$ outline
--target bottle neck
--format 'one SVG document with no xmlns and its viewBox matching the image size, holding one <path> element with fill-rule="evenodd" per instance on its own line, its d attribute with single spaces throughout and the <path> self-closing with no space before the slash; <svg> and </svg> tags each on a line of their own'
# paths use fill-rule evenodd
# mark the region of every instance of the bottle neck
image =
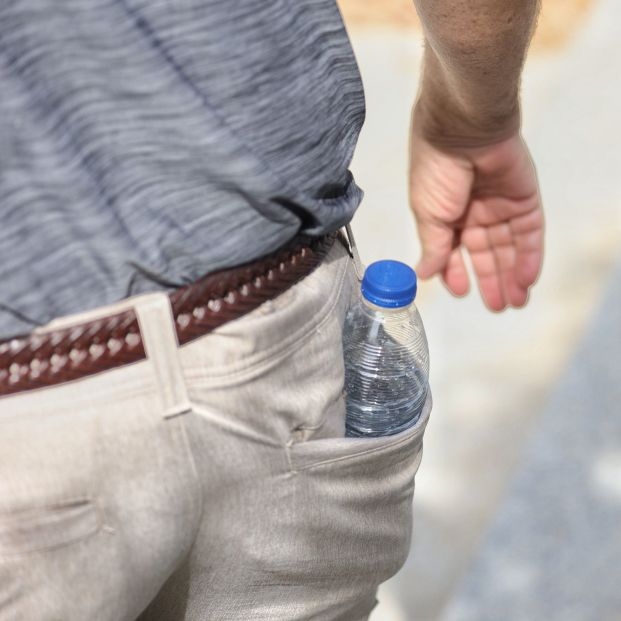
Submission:
<svg viewBox="0 0 621 621">
<path fill-rule="evenodd" d="M 414 301 L 405 306 L 394 308 L 379 306 L 369 301 L 361 295 L 363 309 L 371 315 L 377 316 L 379 314 L 389 319 L 393 319 L 397 320 L 402 317 L 406 317 L 410 315 L 411 310 L 414 305 Z"/>
</svg>

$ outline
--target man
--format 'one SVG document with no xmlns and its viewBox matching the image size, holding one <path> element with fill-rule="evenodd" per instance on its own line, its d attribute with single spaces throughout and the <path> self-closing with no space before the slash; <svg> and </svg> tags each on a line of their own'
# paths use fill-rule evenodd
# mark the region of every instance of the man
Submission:
<svg viewBox="0 0 621 621">
<path fill-rule="evenodd" d="M 21 0 L 0 6 L 0 224 L 0 493 L 0 619 L 84 620 L 157 619 L 366 619 L 374 605 L 376 587 L 398 570 L 409 552 L 413 483 L 431 403 L 415 427 L 389 438 L 344 438 L 343 368 L 340 345 L 341 327 L 355 280 L 345 243 L 332 233 L 351 219 L 362 195 L 347 169 L 364 116 L 363 93 L 348 40 L 333 0 L 275 0 L 268 2 L 97 0 Z M 417 0 L 427 40 L 422 85 L 412 120 L 411 201 L 423 247 L 419 276 L 440 275 L 451 292 L 459 296 L 469 289 L 461 249 L 469 251 L 483 298 L 492 311 L 524 304 L 541 265 L 542 217 L 535 172 L 520 133 L 518 83 L 537 12 L 536 0 Z"/>
</svg>

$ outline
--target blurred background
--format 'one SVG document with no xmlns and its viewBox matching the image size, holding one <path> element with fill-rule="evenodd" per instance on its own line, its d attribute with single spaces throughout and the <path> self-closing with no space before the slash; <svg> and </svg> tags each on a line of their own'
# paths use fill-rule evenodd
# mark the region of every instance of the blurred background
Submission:
<svg viewBox="0 0 621 621">
<path fill-rule="evenodd" d="M 373 621 L 505 621 L 518 620 L 609 621 L 621 619 L 621 429 L 621 130 L 621 4 L 616 0 L 543 0 L 543 10 L 523 80 L 524 133 L 538 168 L 547 220 L 545 268 L 526 309 L 494 315 L 487 312 L 476 295 L 454 300 L 437 282 L 421 284 L 418 302 L 430 343 L 434 409 L 425 439 L 425 455 L 417 479 L 412 550 L 403 571 L 382 587 Z M 392 257 L 414 264 L 420 254 L 415 228 L 407 206 L 407 150 L 409 115 L 417 88 L 422 47 L 421 30 L 410 0 L 339 0 L 360 66 L 367 97 L 367 118 L 352 169 L 366 196 L 353 224 L 364 263 Z"/>
</svg>

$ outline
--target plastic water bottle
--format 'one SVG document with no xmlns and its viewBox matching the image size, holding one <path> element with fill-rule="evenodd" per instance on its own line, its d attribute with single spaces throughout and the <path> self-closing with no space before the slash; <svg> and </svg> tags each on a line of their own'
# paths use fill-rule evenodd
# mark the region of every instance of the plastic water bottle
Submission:
<svg viewBox="0 0 621 621">
<path fill-rule="evenodd" d="M 429 357 L 427 341 L 421 318 L 414 304 L 417 287 L 416 273 L 408 266 L 400 262 L 387 260 L 374 263 L 366 269 L 361 288 L 361 294 L 347 313 L 343 334 L 343 344 L 345 367 L 346 415 L 346 436 L 383 436 L 398 433 L 415 424 L 421 413 L 428 393 Z"/>
</svg>

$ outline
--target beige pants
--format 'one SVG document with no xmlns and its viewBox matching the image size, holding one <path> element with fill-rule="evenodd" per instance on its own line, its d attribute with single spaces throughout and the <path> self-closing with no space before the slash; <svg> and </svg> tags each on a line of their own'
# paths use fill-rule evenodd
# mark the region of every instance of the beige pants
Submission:
<svg viewBox="0 0 621 621">
<path fill-rule="evenodd" d="M 352 266 L 341 245 L 337 243 L 322 266 L 291 290 L 248 315 L 180 348 L 176 344 L 167 296 L 158 293 L 129 299 L 112 308 L 136 307 L 149 359 L 66 384 L 0 399 L 0 621 L 239 620 L 365 620 L 375 604 L 376 587 L 399 569 L 409 552 L 414 477 L 420 461 L 423 431 L 429 415 L 430 401 L 416 427 L 395 436 L 373 439 L 344 438 L 343 368 L 340 330 L 355 282 Z M 54 322 L 54 326 L 79 322 L 112 312 L 107 308 Z"/>
</svg>

